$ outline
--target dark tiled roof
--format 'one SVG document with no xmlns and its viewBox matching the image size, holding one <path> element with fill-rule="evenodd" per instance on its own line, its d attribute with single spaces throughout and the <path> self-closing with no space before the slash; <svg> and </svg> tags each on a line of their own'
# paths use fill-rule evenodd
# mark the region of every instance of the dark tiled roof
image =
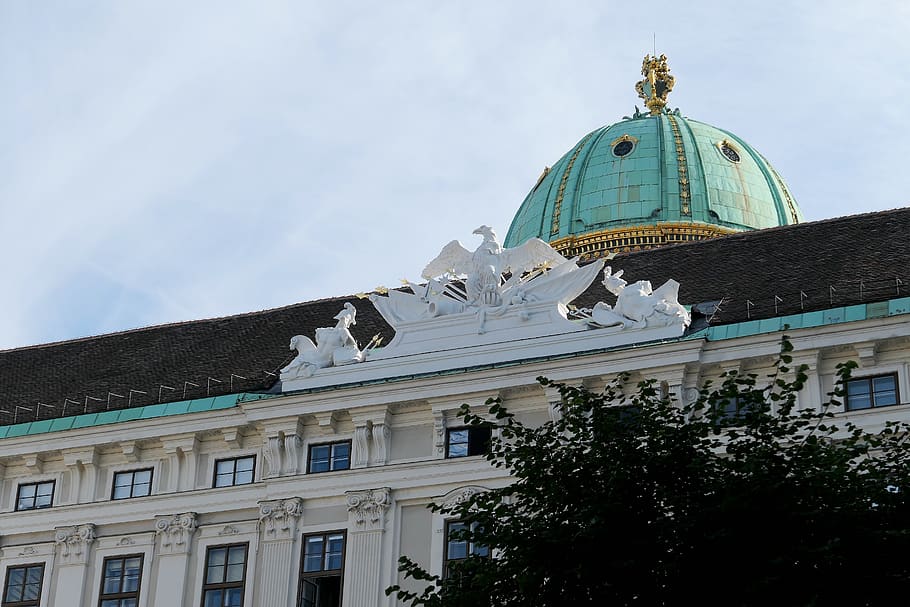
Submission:
<svg viewBox="0 0 910 607">
<path fill-rule="evenodd" d="M 12 423 L 16 404 L 32 411 L 20 410 L 19 421 L 34 421 L 39 401 L 55 408 L 40 407 L 40 419 L 62 416 L 74 414 L 101 410 L 126 407 L 131 389 L 133 407 L 160 402 L 180 400 L 210 395 L 267 390 L 275 381 L 278 370 L 294 356 L 288 349 L 290 337 L 298 333 L 312 337 L 317 327 L 334 325 L 332 318 L 348 300 L 359 309 L 353 333 L 363 345 L 376 333 L 382 333 L 387 343 L 394 333 L 368 302 L 346 297 L 297 304 L 277 309 L 222 318 L 187 322 L 0 352 L 0 410 L 0 425 Z M 686 304 L 724 300 L 712 324 L 721 324 L 886 299 L 910 294 L 910 209 L 899 209 L 739 234 L 716 239 L 618 255 L 610 264 L 630 281 L 649 280 L 656 287 L 671 277 L 681 282 L 680 301 Z M 597 301 L 614 301 L 598 281 L 576 303 L 589 307 Z"/>
</svg>

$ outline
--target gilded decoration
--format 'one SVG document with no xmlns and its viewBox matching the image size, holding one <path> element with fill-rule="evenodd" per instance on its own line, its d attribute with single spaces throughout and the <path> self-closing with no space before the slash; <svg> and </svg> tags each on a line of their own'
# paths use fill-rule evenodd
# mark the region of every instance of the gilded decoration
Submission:
<svg viewBox="0 0 910 607">
<path fill-rule="evenodd" d="M 627 134 L 623 134 L 615 139 L 610 143 L 610 147 L 613 147 L 619 143 L 625 141 L 630 141 L 633 145 L 637 145 L 639 139 L 631 135 Z"/>
<path fill-rule="evenodd" d="M 550 242 L 551 246 L 564 256 L 569 257 L 579 256 L 583 261 L 603 257 L 609 252 L 632 251 L 659 247 L 664 245 L 695 241 L 736 233 L 736 230 L 713 225 L 684 223 L 664 223 L 654 226 L 640 226 L 615 228 L 582 235 L 563 238 Z"/>
<path fill-rule="evenodd" d="M 554 205 L 554 209 L 552 217 L 551 236 L 558 234 L 561 206 L 569 177 L 572 169 L 582 149 L 594 133 L 592 132 L 585 136 L 577 146 L 573 154 L 568 163 L 561 179 Z"/>
<path fill-rule="evenodd" d="M 680 210 L 683 215 L 691 216 L 691 208 L 690 204 L 691 200 L 687 161 L 680 130 L 676 119 L 672 114 L 668 114 L 667 117 L 673 133 L 674 140 L 677 157 L 680 206 Z"/>
<path fill-rule="evenodd" d="M 660 114 L 667 103 L 667 97 L 675 83 L 675 79 L 669 72 L 666 55 L 662 54 L 658 57 L 650 55 L 644 57 L 642 65 L 642 73 L 644 79 L 636 83 L 636 91 L 650 111 L 652 116 Z"/>
</svg>

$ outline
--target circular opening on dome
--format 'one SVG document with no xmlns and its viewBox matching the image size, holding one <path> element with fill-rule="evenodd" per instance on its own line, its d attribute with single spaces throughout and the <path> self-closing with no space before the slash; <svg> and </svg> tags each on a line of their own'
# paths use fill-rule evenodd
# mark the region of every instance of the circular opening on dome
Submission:
<svg viewBox="0 0 910 607">
<path fill-rule="evenodd" d="M 627 155 L 633 150 L 634 146 L 633 142 L 629 140 L 622 140 L 614 145 L 612 149 L 613 156 L 622 157 Z"/>
<path fill-rule="evenodd" d="M 723 142 L 720 147 L 721 152 L 726 158 L 732 162 L 737 163 L 741 162 L 741 158 L 738 152 L 726 142 Z"/>
</svg>

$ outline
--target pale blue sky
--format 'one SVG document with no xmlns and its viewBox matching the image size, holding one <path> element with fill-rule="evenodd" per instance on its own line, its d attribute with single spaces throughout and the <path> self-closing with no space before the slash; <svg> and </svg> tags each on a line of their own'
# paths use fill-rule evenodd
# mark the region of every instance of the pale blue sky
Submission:
<svg viewBox="0 0 910 607">
<path fill-rule="evenodd" d="M 910 96 L 910 4 L 904 2 L 535 2 L 172 2 L 12 1 L 0 2 L 0 269 L 0 349 L 156 324 L 238 313 L 398 284 L 401 277 L 417 278 L 423 265 L 451 238 L 473 244 L 472 229 L 485 222 L 504 235 L 512 215 L 539 175 L 587 132 L 632 112 L 642 56 L 657 35 L 657 51 L 667 53 L 677 82 L 670 104 L 689 116 L 737 133 L 767 156 L 787 181 L 808 220 L 903 206 L 910 202 L 910 125 L 906 103 Z"/>
</svg>

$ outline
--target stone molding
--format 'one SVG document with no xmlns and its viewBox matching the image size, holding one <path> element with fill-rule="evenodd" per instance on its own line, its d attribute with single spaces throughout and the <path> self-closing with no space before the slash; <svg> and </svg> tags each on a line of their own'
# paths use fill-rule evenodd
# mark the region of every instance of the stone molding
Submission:
<svg viewBox="0 0 910 607">
<path fill-rule="evenodd" d="M 283 499 L 259 501 L 259 519 L 263 531 L 261 537 L 263 541 L 276 540 L 294 540 L 298 523 L 302 517 L 302 510 L 303 500 L 297 497 Z"/>
<path fill-rule="evenodd" d="M 180 514 L 161 516 L 156 517 L 155 528 L 156 534 L 160 539 L 161 554 L 189 554 L 191 550 L 191 539 L 198 526 L 197 513 L 189 512 Z"/>
<path fill-rule="evenodd" d="M 96 528 L 94 524 L 89 523 L 80 525 L 55 528 L 55 543 L 60 548 L 61 565 L 84 565 L 88 563 L 88 557 L 92 544 L 96 538 Z"/>
<path fill-rule="evenodd" d="M 346 502 L 349 514 L 349 519 L 352 526 L 351 532 L 384 530 L 385 514 L 391 505 L 391 490 L 385 487 L 374 489 L 346 492 Z"/>
</svg>

